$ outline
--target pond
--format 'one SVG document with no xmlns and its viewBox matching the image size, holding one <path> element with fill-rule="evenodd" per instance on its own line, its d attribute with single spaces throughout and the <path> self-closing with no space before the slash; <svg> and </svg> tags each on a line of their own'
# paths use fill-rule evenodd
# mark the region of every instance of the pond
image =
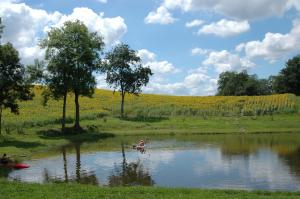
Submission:
<svg viewBox="0 0 300 199">
<path fill-rule="evenodd" d="M 152 186 L 197 188 L 263 190 L 279 190 L 300 191 L 300 134 L 258 134 L 256 135 L 204 135 L 198 136 L 194 135 L 174 136 L 129 136 L 109 138 L 93 143 L 76 143 L 49 151 L 45 154 L 40 154 L 40 158 L 25 162 L 31 165 L 30 169 L 14 170 L 6 172 L 1 171 L 0 175 L 4 175 L 9 180 L 44 183 L 51 182 L 77 182 L 85 184 L 92 184 L 102 186 L 131 186 L 135 185 Z M 146 140 L 146 150 L 143 154 L 131 147 L 141 139 Z"/>
</svg>

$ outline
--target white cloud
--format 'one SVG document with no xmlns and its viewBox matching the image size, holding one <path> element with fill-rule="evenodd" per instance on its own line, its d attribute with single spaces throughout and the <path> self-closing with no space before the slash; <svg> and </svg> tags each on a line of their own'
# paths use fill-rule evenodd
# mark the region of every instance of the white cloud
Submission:
<svg viewBox="0 0 300 199">
<path fill-rule="evenodd" d="M 44 51 L 38 47 L 39 40 L 45 36 L 45 31 L 49 30 L 50 27 L 62 25 L 66 20 L 73 20 L 78 19 L 83 21 L 91 31 L 95 31 L 104 36 L 104 40 L 108 46 L 115 43 L 126 33 L 127 29 L 124 19 L 120 17 L 106 18 L 102 14 L 98 14 L 87 8 L 75 8 L 70 15 L 65 15 L 59 12 L 48 12 L 42 9 L 38 9 L 32 8 L 24 3 L 14 3 L 17 1 L 9 0 L 1 1 L 0 4 L 0 16 L 2 17 L 5 27 L 3 35 L 3 42 L 11 42 L 19 50 L 22 61 L 25 64 L 31 64 L 35 58 L 42 59 Z"/>
<path fill-rule="evenodd" d="M 199 73 L 193 73 L 195 74 L 190 74 L 186 76 L 182 82 L 169 83 L 151 82 L 149 84 L 144 90 L 147 93 L 165 94 L 176 95 L 213 95 L 216 93 L 217 87 L 217 80 L 208 76 L 207 74 Z"/>
<path fill-rule="evenodd" d="M 211 66 L 215 68 L 216 72 L 221 73 L 227 71 L 240 71 L 242 70 L 251 68 L 255 66 L 256 65 L 246 58 L 241 58 L 239 55 L 230 53 L 226 50 L 221 50 L 223 51 L 216 51 L 210 52 L 206 60 L 203 61 L 203 65 L 209 67 L 207 66 Z"/>
<path fill-rule="evenodd" d="M 200 48 L 196 47 L 198 48 L 194 48 L 191 50 L 191 54 L 195 56 L 196 55 L 205 55 L 209 53 L 211 51 L 209 50 Z"/>
<path fill-rule="evenodd" d="M 240 52 L 242 52 L 243 51 L 245 47 L 245 43 L 242 43 L 240 44 L 235 47 L 235 51 Z"/>
<path fill-rule="evenodd" d="M 152 52 L 151 52 L 146 49 L 142 49 L 138 51 L 138 56 L 141 57 L 143 64 L 143 65 L 148 66 L 150 67 L 153 73 L 158 75 L 160 74 L 175 73 L 179 72 L 179 69 L 177 68 L 171 63 L 165 60 L 163 61 L 157 61 L 156 59 L 156 55 Z"/>
<path fill-rule="evenodd" d="M 300 20 L 295 20 L 293 23 L 293 27 L 291 31 L 290 32 L 286 34 L 274 33 L 266 33 L 264 39 L 261 41 L 251 41 L 244 44 L 239 44 L 244 46 L 245 53 L 248 58 L 253 59 L 251 58 L 261 57 L 271 62 L 275 61 L 281 57 L 300 50 Z"/>
<path fill-rule="evenodd" d="M 72 13 L 69 15 L 63 15 L 57 23 L 52 26 L 57 27 L 64 25 L 63 24 L 67 21 L 72 21 L 79 20 L 83 22 L 89 29 L 91 31 L 96 32 L 103 36 L 104 37 L 104 41 L 107 45 L 111 45 L 117 43 L 127 31 L 127 27 L 123 18 L 119 16 L 118 17 L 110 18 L 105 18 L 103 13 L 98 14 L 96 13 L 92 10 L 89 8 L 81 7 L 79 8 L 74 8 Z"/>
<path fill-rule="evenodd" d="M 198 34 L 212 34 L 216 36 L 223 37 L 228 37 L 237 35 L 245 32 L 249 30 L 250 28 L 248 21 L 234 21 L 223 19 L 222 20 L 203 26 L 198 32 Z"/>
<path fill-rule="evenodd" d="M 192 21 L 186 23 L 186 27 L 190 28 L 193 27 L 201 26 L 204 22 L 205 21 L 198 19 L 196 19 Z"/>
<path fill-rule="evenodd" d="M 167 24 L 171 24 L 175 22 L 176 20 L 168 10 L 164 6 L 160 6 L 155 12 L 150 12 L 146 18 L 145 19 L 145 23 L 148 24 L 163 24 L 163 25 Z"/>
<path fill-rule="evenodd" d="M 155 54 L 145 49 L 138 50 L 138 54 L 141 58 L 145 66 L 150 66 L 150 67 L 154 73 L 154 76 L 152 76 L 149 83 L 143 90 L 146 93 L 166 94 L 177 95 L 214 95 L 216 91 L 217 87 L 217 83 L 216 79 L 212 78 L 208 75 L 206 70 L 195 70 L 191 73 L 187 74 L 182 81 L 175 82 L 171 83 L 168 80 L 169 76 L 176 74 L 181 71 L 172 65 L 173 64 L 165 60 L 163 61 L 158 61 Z"/>
<path fill-rule="evenodd" d="M 22 61 L 26 64 L 33 60 L 33 58 L 43 58 L 40 56 L 44 53 L 36 46 L 39 40 L 39 35 L 41 34 L 44 27 L 51 23 L 55 23 L 61 15 L 59 12 L 48 13 L 44 10 L 38 9 L 34 9 L 30 7 L 23 3 L 17 4 L 7 1 L 0 3 L 0 16 L 2 17 L 5 27 L 3 35 L 3 42 L 11 42 L 19 50 Z"/>
<path fill-rule="evenodd" d="M 208 1 L 200 0 L 164 0 L 162 5 L 168 9 L 180 9 L 185 12 L 194 11 L 208 11 L 213 12 L 237 19 L 250 20 L 274 16 L 280 16 L 284 14 L 284 12 L 288 10 L 293 7 L 300 9 L 299 0 L 253 0 L 249 1 L 239 0 L 212 0 Z"/>
</svg>

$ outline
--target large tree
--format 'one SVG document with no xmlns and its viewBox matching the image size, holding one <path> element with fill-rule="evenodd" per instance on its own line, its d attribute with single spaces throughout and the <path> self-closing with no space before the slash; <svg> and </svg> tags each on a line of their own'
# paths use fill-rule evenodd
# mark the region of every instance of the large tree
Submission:
<svg viewBox="0 0 300 199">
<path fill-rule="evenodd" d="M 271 94 L 271 88 L 269 84 L 269 81 L 264 79 L 258 79 L 256 75 L 248 75 L 246 71 L 243 71 L 239 73 L 235 72 L 225 72 L 220 74 L 218 82 L 218 95 L 231 96 L 237 96 L 246 95 L 250 96 L 257 95 L 262 95 Z"/>
<path fill-rule="evenodd" d="M 9 108 L 12 113 L 17 114 L 19 113 L 19 108 L 18 101 L 23 100 L 27 100 L 31 99 L 33 95 L 31 92 L 31 87 L 26 80 L 25 68 L 20 62 L 18 51 L 14 48 L 12 44 L 8 43 L 4 45 L 0 44 L 0 133 L 1 135 L 2 121 L 2 115 L 3 109 Z"/>
<path fill-rule="evenodd" d="M 62 126 L 64 123 L 67 93 L 72 92 L 74 95 L 74 99 L 76 110 L 74 129 L 80 129 L 80 115 L 79 96 L 85 96 L 92 97 L 96 83 L 94 73 L 100 70 L 101 65 L 100 62 L 100 55 L 103 49 L 104 45 L 102 37 L 95 32 L 91 33 L 83 23 L 78 20 L 74 22 L 69 21 L 59 28 L 54 28 L 48 33 L 48 37 L 42 41 L 41 46 L 46 48 L 46 59 L 48 62 L 47 71 L 51 74 L 47 79 L 46 83 L 48 86 L 52 97 L 57 98 L 64 98 Z"/>
<path fill-rule="evenodd" d="M 148 84 L 150 76 L 152 75 L 151 69 L 148 67 L 143 67 L 141 63 L 141 58 L 137 55 L 136 51 L 132 50 L 127 44 L 119 44 L 112 49 L 112 51 L 107 53 L 105 57 L 104 68 L 107 74 L 106 79 L 107 83 L 116 90 L 120 91 L 121 97 L 121 116 L 124 117 L 124 102 L 126 93 L 137 95 L 142 92 L 142 86 L 146 86 Z"/>
<path fill-rule="evenodd" d="M 278 76 L 274 78 L 274 82 L 273 87 L 274 85 L 274 90 L 279 93 L 293 93 L 297 95 L 300 95 L 300 55 L 298 55 L 287 61 L 285 67 L 280 72 Z"/>
</svg>

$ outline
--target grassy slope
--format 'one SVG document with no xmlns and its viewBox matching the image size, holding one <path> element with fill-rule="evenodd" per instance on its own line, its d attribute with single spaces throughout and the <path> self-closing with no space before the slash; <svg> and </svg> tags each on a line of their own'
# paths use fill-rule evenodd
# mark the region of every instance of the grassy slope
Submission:
<svg viewBox="0 0 300 199">
<path fill-rule="evenodd" d="M 185 199 L 190 198 L 201 199 L 199 198 L 212 199 L 237 198 L 243 198 L 247 199 L 250 198 L 260 199 L 294 198 L 300 198 L 300 192 L 293 193 L 283 192 L 255 192 L 237 191 L 215 190 L 184 189 L 177 189 L 142 187 L 114 188 L 101 188 L 93 186 L 71 184 L 50 184 L 44 185 L 15 183 L 0 181 L 0 196 L 7 199 L 13 199 L 17 198 L 24 199 L 30 198 L 32 199 L 49 198 L 53 199 L 58 198 L 70 198 L 74 199 L 85 198 L 117 198 L 124 199 L 143 198 L 147 199 L 170 198 L 180 198 Z"/>
</svg>

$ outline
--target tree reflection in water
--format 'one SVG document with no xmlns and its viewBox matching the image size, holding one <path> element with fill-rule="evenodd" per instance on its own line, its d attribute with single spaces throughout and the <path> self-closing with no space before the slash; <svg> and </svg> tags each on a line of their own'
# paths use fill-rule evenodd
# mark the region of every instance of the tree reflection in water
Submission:
<svg viewBox="0 0 300 199">
<path fill-rule="evenodd" d="M 127 163 L 126 158 L 124 147 L 124 146 L 123 142 L 121 145 L 122 149 L 122 153 L 123 159 L 122 165 L 120 166 L 115 165 L 115 167 L 112 173 L 108 178 L 109 185 L 112 186 L 131 186 L 136 185 L 147 186 L 151 186 L 155 184 L 154 180 L 152 178 L 147 170 L 145 170 L 142 164 L 139 159 L 137 162 L 135 162 Z"/>
<path fill-rule="evenodd" d="M 299 179 L 300 177 L 300 148 L 299 146 L 296 150 L 284 152 L 281 152 L 279 155 L 289 167 L 292 173 L 296 174 L 298 177 Z"/>
<path fill-rule="evenodd" d="M 44 171 L 44 181 L 47 182 L 58 182 L 56 183 L 63 182 L 76 182 L 82 184 L 88 184 L 97 185 L 99 184 L 96 176 L 93 172 L 89 172 L 82 170 L 81 169 L 81 157 L 80 148 L 82 143 L 74 143 L 74 147 L 76 152 L 76 162 L 75 175 L 71 176 L 69 176 L 68 171 L 68 166 L 67 157 L 66 146 L 62 147 L 64 174 L 64 178 L 59 178 L 55 176 L 51 176 L 46 168 Z"/>
</svg>

